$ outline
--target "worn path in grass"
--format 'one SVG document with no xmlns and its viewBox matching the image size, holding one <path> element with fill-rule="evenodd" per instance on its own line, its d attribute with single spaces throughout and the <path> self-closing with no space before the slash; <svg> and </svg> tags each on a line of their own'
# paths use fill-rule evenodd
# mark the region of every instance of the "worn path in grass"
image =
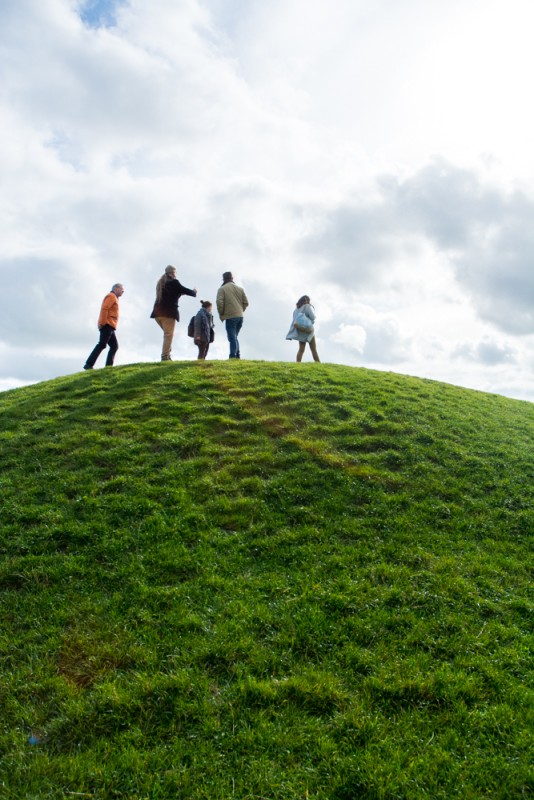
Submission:
<svg viewBox="0 0 534 800">
<path fill-rule="evenodd" d="M 95 798 L 523 798 L 533 790 L 528 756 L 532 729 L 530 564 L 534 499 L 534 419 L 532 405 L 427 381 L 329 365 L 206 362 L 132 366 L 86 373 L 0 395 L 2 528 L 0 536 L 0 691 L 2 699 L 0 797 L 63 798 L 77 794 Z"/>
</svg>

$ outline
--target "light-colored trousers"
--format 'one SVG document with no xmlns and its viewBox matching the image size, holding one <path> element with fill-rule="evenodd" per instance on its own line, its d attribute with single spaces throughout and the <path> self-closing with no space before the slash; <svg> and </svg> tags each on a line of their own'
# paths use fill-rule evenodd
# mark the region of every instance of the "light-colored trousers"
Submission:
<svg viewBox="0 0 534 800">
<path fill-rule="evenodd" d="M 176 320 L 174 318 L 162 317 L 155 317 L 155 320 L 163 331 L 163 344 L 161 358 L 162 361 L 169 360 L 171 359 L 172 344 Z"/>
</svg>

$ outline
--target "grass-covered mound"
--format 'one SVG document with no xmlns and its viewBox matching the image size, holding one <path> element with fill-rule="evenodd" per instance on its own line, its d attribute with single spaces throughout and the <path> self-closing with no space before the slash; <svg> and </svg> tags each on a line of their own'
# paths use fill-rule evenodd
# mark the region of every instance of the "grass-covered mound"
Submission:
<svg viewBox="0 0 534 800">
<path fill-rule="evenodd" d="M 227 799 L 358 798 L 525 798 L 532 789 L 529 766 L 532 696 L 529 692 L 529 561 L 534 521 L 534 406 L 424 380 L 329 365 L 237 362 L 135 365 L 85 373 L 0 395 L 1 496 L 0 641 L 1 798 L 185 798 Z"/>
</svg>

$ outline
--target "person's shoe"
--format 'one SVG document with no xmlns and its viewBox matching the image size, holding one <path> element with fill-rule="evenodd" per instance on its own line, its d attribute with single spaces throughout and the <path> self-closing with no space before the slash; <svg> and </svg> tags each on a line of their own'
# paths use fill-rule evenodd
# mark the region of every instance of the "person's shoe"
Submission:
<svg viewBox="0 0 534 800">
<path fill-rule="evenodd" d="M 85 364 L 83 368 L 85 370 L 89 370 L 93 369 L 93 367 L 89 365 Z"/>
</svg>

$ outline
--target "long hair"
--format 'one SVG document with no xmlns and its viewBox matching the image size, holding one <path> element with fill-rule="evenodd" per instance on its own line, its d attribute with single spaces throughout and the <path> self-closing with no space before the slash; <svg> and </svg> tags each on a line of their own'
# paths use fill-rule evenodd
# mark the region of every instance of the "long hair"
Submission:
<svg viewBox="0 0 534 800">
<path fill-rule="evenodd" d="M 163 274 L 158 281 L 156 287 L 156 302 L 161 302 L 164 287 L 167 281 L 169 276 L 167 274 Z"/>
<path fill-rule="evenodd" d="M 310 297 L 306 295 L 304 295 L 296 302 L 296 307 L 299 308 L 306 304 L 310 304 Z"/>
<path fill-rule="evenodd" d="M 161 302 L 164 288 L 167 281 L 175 279 L 176 275 L 176 268 L 172 265 L 168 265 L 165 269 L 164 273 L 158 281 L 156 288 L 156 302 L 159 303 Z"/>
</svg>

